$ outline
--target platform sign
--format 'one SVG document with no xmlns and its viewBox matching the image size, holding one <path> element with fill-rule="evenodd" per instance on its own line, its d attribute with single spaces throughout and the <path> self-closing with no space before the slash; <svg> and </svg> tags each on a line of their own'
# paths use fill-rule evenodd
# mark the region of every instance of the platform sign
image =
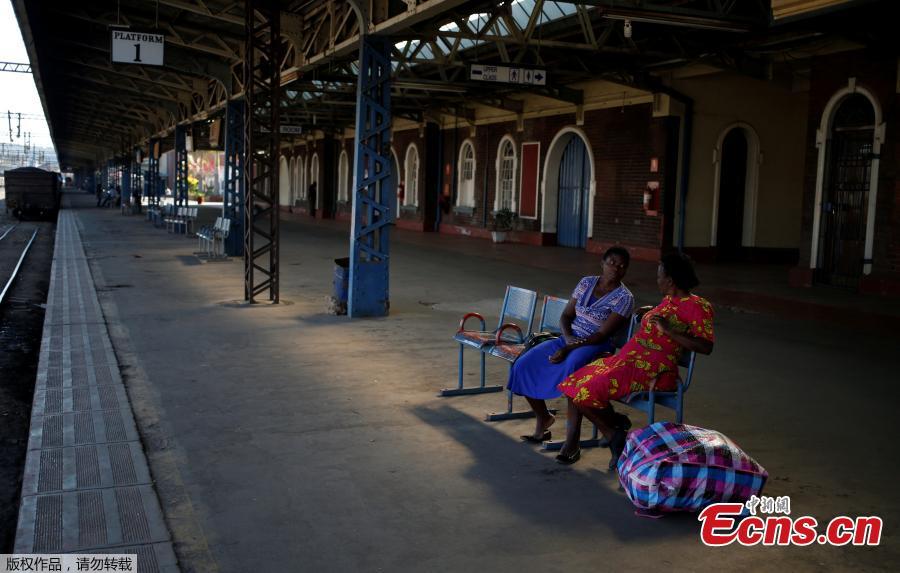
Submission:
<svg viewBox="0 0 900 573">
<path fill-rule="evenodd" d="M 470 80 L 528 85 L 545 86 L 547 83 L 548 72 L 543 69 L 524 68 L 479 64 L 472 64 L 470 67 Z"/>
<path fill-rule="evenodd" d="M 165 35 L 151 32 L 128 29 L 112 29 L 111 34 L 111 62 L 162 66 L 164 62 L 164 47 Z"/>
<path fill-rule="evenodd" d="M 279 130 L 281 134 L 296 135 L 302 135 L 302 126 L 296 125 L 285 125 L 283 124 L 279 126 Z"/>
</svg>

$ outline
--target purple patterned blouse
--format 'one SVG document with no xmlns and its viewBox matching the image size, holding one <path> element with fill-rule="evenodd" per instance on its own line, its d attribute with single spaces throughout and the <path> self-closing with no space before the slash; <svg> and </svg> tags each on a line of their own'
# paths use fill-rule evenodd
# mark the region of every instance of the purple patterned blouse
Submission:
<svg viewBox="0 0 900 573">
<path fill-rule="evenodd" d="M 576 301 L 576 317 L 572 324 L 572 331 L 578 338 L 585 338 L 597 332 L 613 312 L 630 319 L 634 305 L 634 298 L 630 290 L 622 284 L 611 292 L 597 299 L 592 299 L 592 294 L 600 276 L 588 276 L 581 279 L 573 292 L 572 296 Z"/>
</svg>

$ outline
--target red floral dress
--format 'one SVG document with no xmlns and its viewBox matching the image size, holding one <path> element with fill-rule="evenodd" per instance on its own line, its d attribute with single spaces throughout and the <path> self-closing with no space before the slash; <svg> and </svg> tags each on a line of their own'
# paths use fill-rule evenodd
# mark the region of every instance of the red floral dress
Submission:
<svg viewBox="0 0 900 573">
<path fill-rule="evenodd" d="M 655 388 L 662 391 L 675 390 L 678 373 L 677 362 L 683 349 L 670 337 L 659 333 L 658 329 L 649 322 L 651 317 L 659 315 L 668 319 L 675 332 L 684 333 L 714 342 L 712 305 L 701 297 L 693 294 L 682 298 L 676 298 L 666 295 L 660 304 L 645 314 L 631 339 L 613 356 L 598 359 L 577 370 L 558 385 L 558 389 L 573 400 L 576 404 L 594 408 L 606 408 L 612 399 L 619 399 L 631 393 L 649 390 L 652 383 L 656 382 Z"/>
</svg>

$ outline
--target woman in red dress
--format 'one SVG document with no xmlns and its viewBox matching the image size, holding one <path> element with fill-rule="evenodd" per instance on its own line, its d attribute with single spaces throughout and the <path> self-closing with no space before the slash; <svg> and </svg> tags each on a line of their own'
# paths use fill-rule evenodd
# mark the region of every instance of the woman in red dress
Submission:
<svg viewBox="0 0 900 573">
<path fill-rule="evenodd" d="M 647 391 L 653 387 L 661 391 L 675 390 L 678 373 L 677 362 L 683 349 L 709 355 L 713 349 L 712 307 L 708 301 L 690 292 L 699 282 L 689 258 L 681 253 L 663 256 L 658 268 L 657 277 L 658 288 L 664 296 L 660 304 L 645 314 L 632 337 L 616 355 L 596 360 L 573 373 L 557 386 L 568 398 L 566 442 L 556 460 L 562 464 L 572 464 L 580 458 L 580 428 L 582 415 L 594 423 L 608 440 L 612 457 L 608 468 L 614 469 L 625 445 L 627 429 L 631 426 L 628 418 L 613 411 L 609 402 L 635 392 Z"/>
</svg>

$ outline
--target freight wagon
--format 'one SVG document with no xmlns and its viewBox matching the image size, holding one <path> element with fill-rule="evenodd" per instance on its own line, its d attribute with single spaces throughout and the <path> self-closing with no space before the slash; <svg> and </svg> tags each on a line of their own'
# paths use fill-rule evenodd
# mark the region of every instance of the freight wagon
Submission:
<svg viewBox="0 0 900 573">
<path fill-rule="evenodd" d="M 31 217 L 55 219 L 59 208 L 60 200 L 60 177 L 58 173 L 31 167 L 24 167 L 5 171 L 6 210 L 19 219 Z"/>
</svg>

